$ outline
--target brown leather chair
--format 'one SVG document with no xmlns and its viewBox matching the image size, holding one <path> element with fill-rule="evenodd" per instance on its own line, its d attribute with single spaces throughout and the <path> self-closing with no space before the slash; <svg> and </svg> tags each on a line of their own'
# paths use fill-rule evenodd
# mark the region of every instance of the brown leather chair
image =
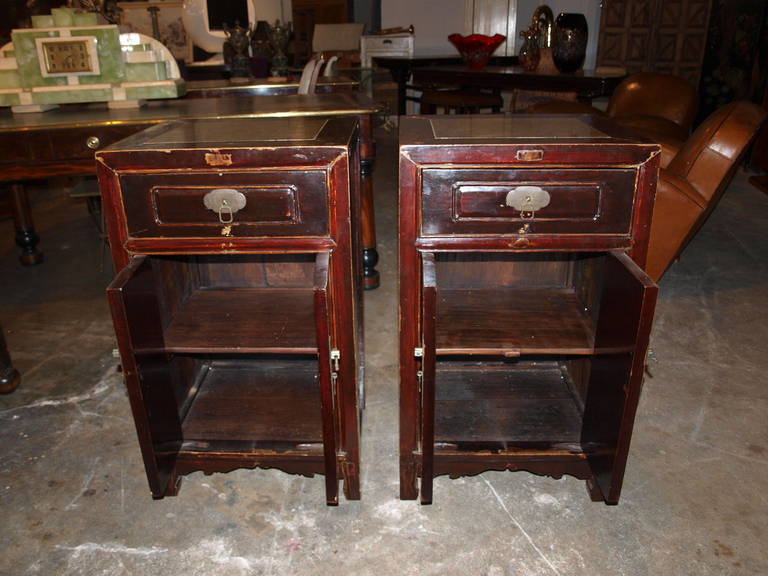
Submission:
<svg viewBox="0 0 768 576">
<path fill-rule="evenodd" d="M 618 124 L 626 127 L 662 145 L 662 166 L 667 167 L 687 138 L 698 109 L 698 96 L 695 88 L 683 79 L 673 75 L 644 72 L 630 76 L 620 83 L 611 96 L 605 112 L 586 104 L 576 102 L 552 101 L 535 104 L 527 110 L 531 113 L 588 113 L 602 115 L 606 114 Z"/>
<path fill-rule="evenodd" d="M 661 170 L 658 185 L 651 226 L 649 250 L 646 271 L 657 282 L 698 231 L 716 205 L 739 166 L 744 153 L 755 136 L 766 116 L 766 111 L 754 104 L 744 100 L 726 105 L 709 116 L 688 139 L 666 168 Z"/>
</svg>

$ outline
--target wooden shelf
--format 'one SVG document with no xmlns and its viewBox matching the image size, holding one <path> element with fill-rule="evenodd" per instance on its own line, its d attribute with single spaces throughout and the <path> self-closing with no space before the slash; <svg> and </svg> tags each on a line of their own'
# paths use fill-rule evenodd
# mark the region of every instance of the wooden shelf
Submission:
<svg viewBox="0 0 768 576">
<path fill-rule="evenodd" d="M 202 364 L 199 384 L 182 423 L 182 452 L 243 452 L 296 450 L 322 453 L 322 430 L 317 360 L 308 359 L 250 359 L 244 360 L 225 360 Z"/>
<path fill-rule="evenodd" d="M 194 291 L 178 309 L 164 332 L 165 350 L 170 352 L 191 353 L 224 352 L 252 353 L 256 352 L 273 353 L 317 353 L 312 289 L 259 288 L 255 289 L 201 289 Z"/>
<path fill-rule="evenodd" d="M 577 403 L 568 385 L 564 372 L 556 361 L 507 363 L 459 362 L 437 362 L 435 413 L 435 450 L 485 450 L 500 452 L 522 450 L 535 450 L 576 453 L 580 452 L 582 417 Z"/>
<path fill-rule="evenodd" d="M 583 305 L 573 289 L 559 287 L 555 288 L 521 289 L 504 287 L 438 290 L 436 329 L 436 351 L 437 355 L 454 354 L 593 354 L 594 330 L 583 309 Z"/>
</svg>

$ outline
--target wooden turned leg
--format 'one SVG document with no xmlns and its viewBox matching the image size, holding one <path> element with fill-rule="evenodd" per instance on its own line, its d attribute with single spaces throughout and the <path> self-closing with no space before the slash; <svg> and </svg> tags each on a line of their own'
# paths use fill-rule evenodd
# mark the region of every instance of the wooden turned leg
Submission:
<svg viewBox="0 0 768 576">
<path fill-rule="evenodd" d="M 373 184 L 372 171 L 373 161 L 369 159 L 361 161 L 362 209 L 363 273 L 363 289 L 368 290 L 377 288 L 380 284 L 380 278 L 379 273 L 375 268 L 379 260 L 379 256 L 376 247 L 375 214 L 373 199 Z"/>
<path fill-rule="evenodd" d="M 418 496 L 417 482 L 416 465 L 412 462 L 401 462 L 400 467 L 400 500 L 416 500 Z"/>
<path fill-rule="evenodd" d="M 593 478 L 586 479 L 586 485 L 591 501 L 596 502 L 602 502 L 605 500 L 602 491 L 597 484 Z"/>
<path fill-rule="evenodd" d="M 9 356 L 1 325 L 0 328 L 0 394 L 7 394 L 12 392 L 17 389 L 21 381 L 19 372 L 12 366 L 10 355 Z"/>
<path fill-rule="evenodd" d="M 15 242 L 22 249 L 22 253 L 19 259 L 23 265 L 34 265 L 43 261 L 43 253 L 37 249 L 39 238 L 34 228 L 27 191 L 23 184 L 16 183 L 11 185 L 11 194 L 14 224 L 16 229 Z"/>
</svg>

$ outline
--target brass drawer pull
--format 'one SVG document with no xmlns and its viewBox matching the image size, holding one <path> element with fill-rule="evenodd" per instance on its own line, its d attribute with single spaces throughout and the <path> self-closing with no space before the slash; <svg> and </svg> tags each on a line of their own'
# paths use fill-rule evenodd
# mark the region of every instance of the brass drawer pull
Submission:
<svg viewBox="0 0 768 576">
<path fill-rule="evenodd" d="M 207 193 L 203 198 L 203 202 L 206 208 L 215 212 L 218 214 L 220 222 L 224 224 L 229 224 L 233 222 L 235 213 L 246 206 L 246 198 L 244 194 L 234 189 L 229 189 L 223 188 L 213 190 Z"/>
<path fill-rule="evenodd" d="M 535 212 L 549 205 L 550 201 L 550 194 L 545 190 L 537 186 L 519 186 L 509 191 L 506 197 L 506 205 L 520 211 L 522 219 L 533 219 Z"/>
<path fill-rule="evenodd" d="M 516 153 L 516 159 L 519 161 L 534 162 L 543 160 L 544 155 L 544 151 L 540 149 L 535 149 L 531 150 L 518 150 Z"/>
<path fill-rule="evenodd" d="M 89 136 L 86 141 L 86 145 L 89 149 L 93 149 L 94 150 L 99 148 L 100 144 L 100 140 L 98 137 L 94 136 Z"/>
</svg>

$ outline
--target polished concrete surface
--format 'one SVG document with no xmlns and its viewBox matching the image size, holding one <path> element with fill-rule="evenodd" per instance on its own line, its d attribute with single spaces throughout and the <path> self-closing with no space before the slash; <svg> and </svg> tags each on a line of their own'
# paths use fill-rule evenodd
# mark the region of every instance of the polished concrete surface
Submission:
<svg viewBox="0 0 768 576">
<path fill-rule="evenodd" d="M 567 477 L 557 480 L 525 473 L 491 472 L 462 479 L 437 478 L 433 506 L 398 501 L 397 430 L 396 169 L 394 135 L 379 131 L 376 194 L 382 288 L 365 294 L 368 373 L 368 401 L 363 430 L 363 500 L 325 507 L 322 477 L 310 479 L 267 470 L 244 470 L 209 476 L 197 472 L 185 478 L 179 496 L 153 502 L 148 490 L 124 387 L 112 351 L 115 346 L 104 291 L 112 273 L 106 257 L 100 271 L 99 239 L 84 204 L 69 199 L 62 191 L 34 193 L 34 211 L 47 260 L 33 269 L 18 266 L 11 221 L 0 222 L 0 316 L 15 363 L 24 376 L 17 392 L 0 398 L 0 574 L 217 574 L 312 575 L 316 574 L 525 576 L 542 575 L 715 575 L 768 574 L 768 386 L 768 315 L 768 197 L 749 186 L 740 173 L 706 226 L 662 282 L 645 383 L 620 503 L 612 507 L 590 502 L 583 482 Z"/>
</svg>

